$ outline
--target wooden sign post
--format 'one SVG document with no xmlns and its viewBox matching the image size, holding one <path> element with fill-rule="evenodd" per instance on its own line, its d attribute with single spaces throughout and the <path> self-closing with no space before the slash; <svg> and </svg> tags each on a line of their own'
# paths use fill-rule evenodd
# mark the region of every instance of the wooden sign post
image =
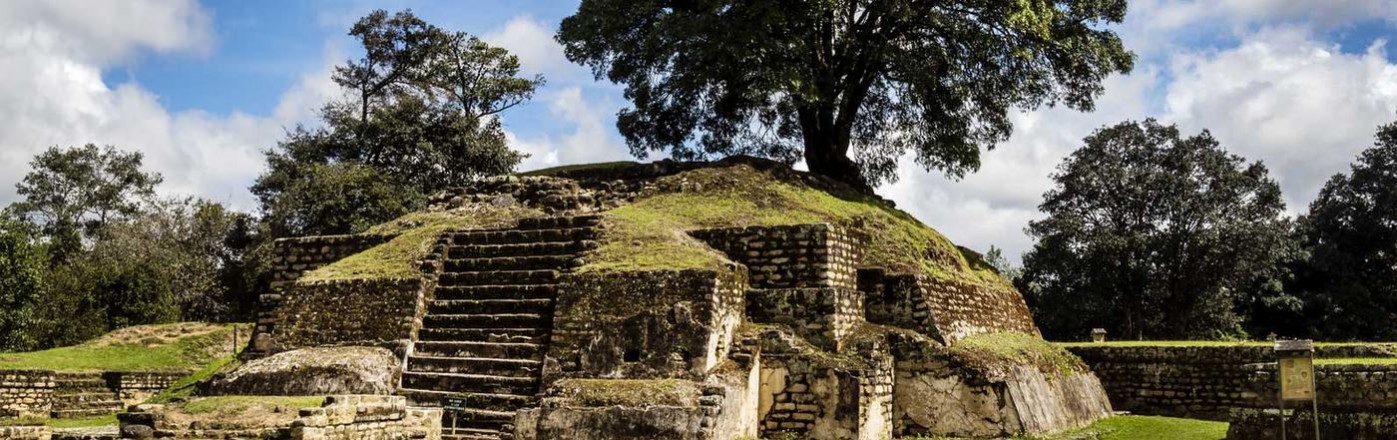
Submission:
<svg viewBox="0 0 1397 440">
<path fill-rule="evenodd" d="M 1314 350 L 1312 340 L 1288 340 L 1286 341 L 1276 341 L 1274 348 L 1277 357 L 1280 386 L 1279 400 L 1282 440 L 1286 439 L 1286 402 L 1291 401 L 1300 402 L 1309 401 L 1312 406 L 1312 413 L 1315 440 L 1320 440 L 1320 434 L 1318 418 L 1317 391 L 1315 383 L 1314 358 Z"/>
</svg>

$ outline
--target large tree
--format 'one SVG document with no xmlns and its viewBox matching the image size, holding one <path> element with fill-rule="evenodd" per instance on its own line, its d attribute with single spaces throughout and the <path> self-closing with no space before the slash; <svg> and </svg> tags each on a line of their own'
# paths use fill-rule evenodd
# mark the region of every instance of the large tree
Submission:
<svg viewBox="0 0 1397 440">
<path fill-rule="evenodd" d="M 980 150 L 992 148 L 1011 134 L 1010 109 L 1061 103 L 1078 110 L 1090 110 L 1107 74 L 1130 71 L 1134 58 L 1106 25 L 1124 20 L 1126 0 L 583 0 L 577 13 L 563 21 L 557 37 L 571 60 L 591 66 L 598 77 L 624 84 L 633 108 L 621 110 L 617 124 L 635 156 L 666 150 L 682 160 L 737 153 L 765 156 L 791 162 L 803 157 L 811 171 L 861 186 L 894 178 L 899 157 L 911 151 L 921 166 L 958 176 L 978 168 Z"/>
<path fill-rule="evenodd" d="M 1397 330 L 1392 324 L 1397 318 L 1397 122 L 1379 128 L 1374 146 L 1362 153 L 1348 175 L 1340 174 L 1332 177 L 1312 204 L 1302 223 L 1310 256 L 1301 284 L 1320 322 L 1317 326 L 1321 336 L 1337 339 L 1386 340 L 1397 338 Z"/>
<path fill-rule="evenodd" d="M 125 152 L 110 146 L 103 148 L 88 144 L 81 147 L 60 148 L 54 145 L 30 161 L 32 169 L 16 186 L 20 200 L 7 208 L 11 213 L 32 221 L 54 244 L 54 256 L 61 259 L 80 248 L 82 238 L 93 238 L 112 222 L 136 215 L 154 194 L 154 187 L 163 180 L 159 174 L 142 170 L 143 155 L 139 152 Z"/>
<path fill-rule="evenodd" d="M 465 33 L 451 33 L 428 23 L 406 11 L 392 14 L 379 10 L 363 17 L 349 31 L 364 48 L 364 56 L 336 68 L 333 80 L 348 92 L 348 99 L 327 103 L 321 110 L 323 126 L 315 129 L 297 128 L 267 154 L 269 167 L 251 189 L 259 198 L 274 236 L 349 233 L 418 208 L 427 194 L 483 176 L 510 172 L 525 156 L 508 148 L 497 114 L 529 100 L 543 78 L 521 76 L 518 58 Z"/>
<path fill-rule="evenodd" d="M 1102 327 L 1123 338 L 1213 338 L 1238 334 L 1242 320 L 1235 311 L 1241 306 L 1280 295 L 1281 267 L 1294 248 L 1278 185 L 1269 177 L 1265 165 L 1228 154 L 1208 132 L 1182 138 L 1178 129 L 1148 119 L 1142 123 L 1128 122 L 1099 130 L 1085 139 L 1085 146 L 1073 153 L 1054 176 L 1057 186 L 1045 194 L 1040 210 L 1048 217 L 1030 223 L 1028 231 L 1038 241 L 1026 257 L 1020 285 L 1026 290 L 1039 325 L 1050 338 L 1082 339 L 1092 327 Z"/>
<path fill-rule="evenodd" d="M 0 352 L 33 350 L 41 340 L 38 308 L 43 301 L 45 270 L 48 264 L 43 249 L 25 225 L 0 217 Z"/>
</svg>

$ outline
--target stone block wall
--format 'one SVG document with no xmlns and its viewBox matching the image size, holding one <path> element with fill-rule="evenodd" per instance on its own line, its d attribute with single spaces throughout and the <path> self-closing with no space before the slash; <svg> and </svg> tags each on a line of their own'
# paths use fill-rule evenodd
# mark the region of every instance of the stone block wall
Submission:
<svg viewBox="0 0 1397 440">
<path fill-rule="evenodd" d="M 927 297 L 927 301 L 932 311 L 931 315 L 940 335 L 949 343 L 974 334 L 1007 331 L 1012 331 L 1036 335 L 1040 335 L 1022 295 L 1010 286 L 1003 285 L 976 284 L 963 281 L 952 281 L 923 276 L 919 276 L 918 281 Z"/>
<path fill-rule="evenodd" d="M 1128 347 L 1102 345 L 1069 347 L 1070 351 L 1082 358 L 1102 381 L 1115 408 L 1140 414 L 1192 417 L 1226 421 L 1233 408 L 1274 408 L 1279 387 L 1273 350 L 1270 346 Z M 1361 365 L 1320 365 L 1316 367 L 1316 384 L 1322 410 L 1397 412 L 1397 365 Z M 1384 349 L 1380 346 L 1368 347 L 1320 347 L 1317 354 L 1321 357 L 1369 353 Z"/>
<path fill-rule="evenodd" d="M 48 426 L 0 426 L 0 439 L 15 440 L 50 440 L 52 431 Z"/>
<path fill-rule="evenodd" d="M 29 415 L 36 415 L 47 417 L 52 407 L 54 390 L 56 383 L 54 371 L 34 370 L 8 370 L 0 372 L 0 417 L 19 417 Z"/>
<path fill-rule="evenodd" d="M 839 288 L 784 288 L 780 289 L 754 289 L 747 292 L 747 316 L 752 322 L 784 324 L 789 326 L 812 343 L 822 349 L 836 352 L 842 350 L 844 341 L 857 326 L 864 322 L 864 297 L 861 291 Z"/>
<path fill-rule="evenodd" d="M 196 422 L 187 424 L 174 424 L 166 415 L 166 407 L 161 405 L 142 405 L 118 416 L 122 438 L 252 438 L 272 440 L 360 440 L 405 439 L 439 440 L 441 436 L 441 409 L 408 408 L 406 398 L 399 396 L 338 395 L 327 397 L 322 407 L 301 408 L 298 417 L 285 426 L 266 426 L 255 424 L 240 424 L 238 420 Z"/>
<path fill-rule="evenodd" d="M 758 429 L 761 438 L 777 438 L 790 437 L 817 440 L 852 439 L 877 440 L 891 438 L 893 426 L 892 415 L 894 379 L 892 358 L 885 345 L 850 347 L 857 355 L 824 353 L 781 325 L 761 331 L 754 341 L 744 341 L 744 351 L 755 351 L 760 357 L 760 383 L 757 414 Z"/>
<path fill-rule="evenodd" d="M 914 330 L 950 345 L 961 338 L 980 333 L 1010 331 L 1039 335 L 1022 295 L 1010 287 L 942 280 L 917 274 L 889 273 L 881 269 L 871 268 L 858 271 L 859 289 L 867 293 L 867 318 L 869 322 Z"/>
<path fill-rule="evenodd" d="M 275 345 L 266 337 L 275 332 L 280 317 L 276 313 L 286 295 L 286 289 L 294 287 L 297 280 L 306 273 L 383 243 L 394 238 L 389 235 L 361 234 L 355 235 L 316 236 L 278 239 L 274 242 L 273 255 L 271 291 L 259 296 L 257 324 L 249 343 L 247 355 L 255 357 L 270 354 Z"/>
<path fill-rule="evenodd" d="M 746 274 L 742 267 L 732 267 L 719 271 L 696 270 L 568 274 L 559 287 L 550 342 L 544 368 L 544 383 L 563 377 L 700 378 L 726 358 L 735 330 L 744 321 Z"/>
<path fill-rule="evenodd" d="M 103 379 L 107 382 L 108 386 L 117 392 L 120 399 L 124 402 L 131 404 L 141 401 L 170 387 L 177 381 L 190 374 L 189 372 L 137 371 L 135 372 L 108 372 L 102 373 Z"/>
<path fill-rule="evenodd" d="M 286 285 L 274 294 L 277 305 L 259 327 L 269 331 L 257 335 L 253 342 L 253 349 L 265 355 L 293 349 L 332 345 L 379 346 L 402 351 L 412 337 L 412 332 L 420 326 L 424 297 L 431 295 L 432 284 L 427 279 L 380 279 L 335 281 Z"/>
<path fill-rule="evenodd" d="M 279 239 L 274 242 L 272 271 L 273 277 L 273 288 L 296 281 L 303 274 L 373 247 L 392 239 L 391 235 L 360 234 L 352 235 L 315 236 Z"/>
<path fill-rule="evenodd" d="M 1246 385 L 1255 371 L 1248 364 L 1274 361 L 1271 347 L 1248 346 L 1156 347 L 1086 346 L 1068 348 L 1071 352 L 1079 356 L 1101 380 L 1114 407 L 1119 410 L 1142 414 L 1226 420 L 1230 409 L 1236 407 L 1254 407 L 1261 404 L 1257 396 L 1245 393 Z"/>
<path fill-rule="evenodd" d="M 819 287 L 857 289 L 856 265 L 860 258 L 857 246 L 844 229 L 827 224 L 804 224 L 799 225 L 698 230 L 689 234 L 727 255 L 734 261 L 747 266 L 751 287 L 758 289 Z"/>
<path fill-rule="evenodd" d="M 1320 439 L 1366 440 L 1385 440 L 1397 437 L 1397 413 L 1385 412 L 1332 412 L 1321 409 L 1319 419 Z M 1282 438 L 1282 416 L 1278 410 L 1244 409 L 1237 409 L 1232 412 L 1227 436 L 1227 440 L 1270 440 Z M 1313 415 L 1309 409 L 1296 410 L 1284 418 L 1285 430 L 1284 438 L 1298 440 L 1315 440 Z"/>
</svg>

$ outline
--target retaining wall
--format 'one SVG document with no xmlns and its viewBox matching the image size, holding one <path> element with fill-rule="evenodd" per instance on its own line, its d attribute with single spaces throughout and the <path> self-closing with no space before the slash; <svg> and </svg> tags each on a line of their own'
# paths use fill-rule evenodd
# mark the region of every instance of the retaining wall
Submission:
<svg viewBox="0 0 1397 440">
<path fill-rule="evenodd" d="M 824 287 L 826 288 L 857 289 L 856 266 L 860 254 L 852 239 L 844 229 L 827 224 L 802 224 L 800 225 L 715 229 L 691 231 L 691 235 L 728 255 L 733 260 L 748 267 L 750 287 L 758 289 Z"/>
</svg>

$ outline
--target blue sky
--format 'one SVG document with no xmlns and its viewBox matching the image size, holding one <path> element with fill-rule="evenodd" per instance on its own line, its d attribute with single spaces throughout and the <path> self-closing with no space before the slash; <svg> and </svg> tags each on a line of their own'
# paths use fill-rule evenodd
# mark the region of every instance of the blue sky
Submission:
<svg viewBox="0 0 1397 440">
<path fill-rule="evenodd" d="M 0 204 L 14 199 L 13 185 L 27 170 L 28 158 L 49 145 L 109 144 L 146 153 L 148 166 L 166 176 L 163 195 L 197 195 L 252 211 L 257 207 L 246 188 L 261 170 L 261 151 L 274 146 L 287 127 L 315 121 L 314 110 L 338 93 L 329 79 L 330 67 L 355 55 L 355 43 L 344 34 L 353 21 L 373 9 L 410 9 L 433 24 L 474 34 L 520 55 L 527 73 L 543 73 L 549 81 L 532 102 L 503 115 L 511 145 L 532 155 L 523 168 L 629 158 L 614 125 L 615 112 L 627 105 L 618 86 L 594 81 L 589 71 L 568 62 L 552 38 L 558 22 L 576 9 L 578 0 L 336 1 L 129 0 L 120 2 L 13 0 L 0 5 Z M 1126 23 L 1115 27 L 1141 60 L 1133 74 L 1111 77 L 1094 113 L 1080 113 L 1062 109 L 1022 109 L 1014 114 L 1014 138 L 985 155 L 981 171 L 958 181 L 922 170 L 907 160 L 898 181 L 879 191 L 959 243 L 981 250 L 997 244 L 1015 258 L 1032 244 L 1022 230 L 1037 213 L 1042 193 L 1052 186 L 1051 172 L 1092 130 L 1127 119 L 1158 118 L 1192 133 L 1209 128 L 1230 151 L 1266 163 L 1282 186 L 1292 213 L 1302 212 L 1329 175 L 1344 171 L 1359 151 L 1370 145 L 1374 128 L 1397 117 L 1397 48 L 1387 42 L 1397 22 L 1397 2 L 1382 0 L 1132 0 Z"/>
</svg>

